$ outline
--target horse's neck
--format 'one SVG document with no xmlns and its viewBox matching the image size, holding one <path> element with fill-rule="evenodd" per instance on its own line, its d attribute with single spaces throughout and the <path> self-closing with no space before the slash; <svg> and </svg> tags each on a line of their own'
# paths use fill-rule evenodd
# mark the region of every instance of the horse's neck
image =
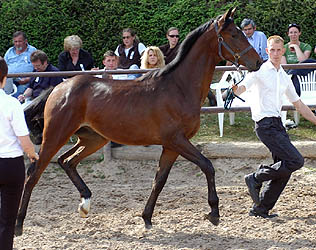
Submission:
<svg viewBox="0 0 316 250">
<path fill-rule="evenodd" d="M 191 99 L 197 102 L 202 105 L 209 91 L 209 87 L 212 79 L 216 64 L 218 63 L 220 59 L 217 55 L 217 49 L 215 45 L 217 44 L 215 40 L 216 38 L 211 39 L 206 37 L 206 35 L 202 35 L 193 46 L 192 48 L 177 70 L 181 76 L 181 86 L 184 90 L 183 92 L 189 94 Z"/>
</svg>

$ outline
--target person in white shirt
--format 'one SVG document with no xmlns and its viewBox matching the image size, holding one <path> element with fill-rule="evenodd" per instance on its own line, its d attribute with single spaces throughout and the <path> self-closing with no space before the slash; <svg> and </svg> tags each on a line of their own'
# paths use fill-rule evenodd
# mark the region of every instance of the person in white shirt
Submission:
<svg viewBox="0 0 316 250">
<path fill-rule="evenodd" d="M 274 206 L 286 185 L 292 173 L 300 168 L 304 165 L 304 159 L 291 142 L 285 128 L 283 126 L 281 119 L 282 98 L 285 95 L 302 116 L 316 125 L 316 117 L 312 112 L 300 99 L 296 92 L 293 84 L 290 78 L 281 66 L 281 59 L 284 52 L 284 40 L 279 36 L 270 36 L 267 41 L 267 52 L 269 57 L 268 61 L 264 63 L 258 71 L 247 74 L 245 80 L 238 85 L 233 85 L 233 90 L 236 95 L 239 95 L 248 89 L 251 90 L 254 97 L 250 104 L 252 117 L 255 122 L 255 130 L 258 137 L 268 148 L 271 152 L 274 163 L 270 165 L 261 165 L 255 172 L 245 176 L 245 181 L 254 204 L 248 215 L 269 218 L 276 216 L 275 214 L 269 214 L 269 212 Z M 262 182 L 267 182 L 261 192 Z"/>
<path fill-rule="evenodd" d="M 115 51 L 115 55 L 119 56 L 119 68 L 125 69 L 129 69 L 131 66 L 136 64 L 139 68 L 141 64 L 141 58 L 142 54 L 146 48 L 146 46 L 138 40 L 137 36 L 134 30 L 130 28 L 127 28 L 122 30 L 122 44 L 118 45 Z"/>
<path fill-rule="evenodd" d="M 112 50 L 109 50 L 104 53 L 102 62 L 105 67 L 104 66 L 104 70 L 121 70 L 118 68 L 119 58 Z M 138 74 L 111 74 L 103 73 L 103 75 L 97 75 L 97 77 L 109 79 L 120 80 L 131 80 L 135 79 L 140 75 Z M 134 68 L 133 65 L 128 69 L 139 69 L 138 66 L 134 65 L 135 66 Z M 95 68 L 91 70 L 97 70 L 100 68 Z"/>
<path fill-rule="evenodd" d="M 7 77 L 8 69 L 7 65 L 4 59 L 0 56 L 0 142 L 0 193 L 1 197 L 0 214 L 0 248 L 3 250 L 11 250 L 13 246 L 14 229 L 21 197 L 24 186 L 25 176 L 25 167 L 24 165 L 23 150 L 32 161 L 38 160 L 38 156 L 30 139 L 28 129 L 24 117 L 24 113 L 20 103 L 17 99 L 6 94 L 3 89 L 5 85 Z"/>
</svg>

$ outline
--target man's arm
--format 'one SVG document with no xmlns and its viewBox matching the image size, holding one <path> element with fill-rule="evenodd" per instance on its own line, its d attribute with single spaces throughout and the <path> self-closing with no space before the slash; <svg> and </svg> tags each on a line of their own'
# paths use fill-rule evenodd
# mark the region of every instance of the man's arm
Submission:
<svg viewBox="0 0 316 250">
<path fill-rule="evenodd" d="M 296 109 L 303 117 L 311 122 L 316 125 L 316 117 L 312 111 L 311 111 L 309 107 L 304 104 L 301 100 L 297 100 L 299 101 L 293 102 L 293 104 Z"/>
<path fill-rule="evenodd" d="M 33 90 L 32 88 L 27 88 L 23 94 L 18 96 L 18 100 L 21 102 L 25 101 L 26 98 L 30 98 L 32 96 Z"/>
</svg>

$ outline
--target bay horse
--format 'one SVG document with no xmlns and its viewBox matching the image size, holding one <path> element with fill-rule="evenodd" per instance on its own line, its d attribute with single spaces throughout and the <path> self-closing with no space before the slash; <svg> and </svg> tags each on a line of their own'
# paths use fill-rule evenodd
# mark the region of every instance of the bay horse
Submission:
<svg viewBox="0 0 316 250">
<path fill-rule="evenodd" d="M 110 141 L 131 145 L 162 145 L 162 152 L 150 195 L 142 214 L 146 229 L 152 227 L 152 216 L 157 199 L 165 184 L 172 166 L 179 155 L 198 165 L 206 177 L 208 188 L 208 202 L 211 210 L 207 217 L 212 224 L 218 225 L 220 216 L 218 207 L 219 201 L 216 191 L 214 176 L 215 172 L 212 163 L 197 150 L 189 141 L 198 131 L 200 124 L 200 110 L 208 93 L 215 67 L 221 60 L 225 59 L 237 64 L 245 65 L 249 70 L 258 70 L 262 62 L 255 50 L 251 47 L 243 33 L 233 22 L 234 9 L 229 9 L 226 13 L 202 25 L 187 35 L 181 46 L 178 54 L 174 61 L 163 68 L 149 72 L 138 79 L 129 81 L 102 79 L 91 76 L 76 76 L 60 84 L 38 97 L 39 100 L 25 110 L 25 115 L 29 117 L 35 116 L 44 106 L 44 125 L 42 142 L 39 154 L 39 160 L 28 169 L 25 187 L 18 215 L 15 234 L 21 235 L 28 205 L 33 189 L 52 158 L 74 133 L 78 136 L 77 142 L 71 149 L 59 156 L 58 162 L 79 191 L 81 199 L 78 210 L 81 216 L 86 216 L 90 209 L 90 202 L 91 192 L 77 172 L 76 167 L 81 160 L 101 148 Z"/>
</svg>

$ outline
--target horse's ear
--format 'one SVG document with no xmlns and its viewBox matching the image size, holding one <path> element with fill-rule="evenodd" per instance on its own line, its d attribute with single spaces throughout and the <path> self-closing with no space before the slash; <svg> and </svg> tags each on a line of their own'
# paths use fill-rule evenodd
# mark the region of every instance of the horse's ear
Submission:
<svg viewBox="0 0 316 250">
<path fill-rule="evenodd" d="M 226 22 L 227 22 L 230 17 L 232 18 L 234 14 L 236 8 L 232 9 L 234 8 L 231 8 L 222 16 L 221 17 L 219 20 L 219 25 L 221 26 Z"/>
<path fill-rule="evenodd" d="M 231 12 L 230 18 L 231 17 L 233 19 L 234 14 L 236 10 L 236 6 Z"/>
</svg>

